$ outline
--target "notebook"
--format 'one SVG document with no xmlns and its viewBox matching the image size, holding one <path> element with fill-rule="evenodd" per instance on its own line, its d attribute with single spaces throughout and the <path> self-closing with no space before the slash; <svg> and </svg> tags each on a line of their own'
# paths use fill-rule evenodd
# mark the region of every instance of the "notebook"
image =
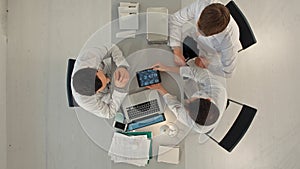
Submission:
<svg viewBox="0 0 300 169">
<path fill-rule="evenodd" d="M 179 147 L 173 147 L 163 146 L 159 146 L 158 158 L 157 159 L 158 162 L 162 162 L 174 164 L 179 164 Z"/>
<path fill-rule="evenodd" d="M 155 90 L 144 90 L 139 92 L 128 95 L 127 95 L 122 104 L 122 108 L 127 123 L 136 122 L 134 121 L 144 120 L 148 118 L 148 117 L 151 118 L 156 115 L 161 114 L 164 112 L 163 108 L 158 92 Z"/>
</svg>

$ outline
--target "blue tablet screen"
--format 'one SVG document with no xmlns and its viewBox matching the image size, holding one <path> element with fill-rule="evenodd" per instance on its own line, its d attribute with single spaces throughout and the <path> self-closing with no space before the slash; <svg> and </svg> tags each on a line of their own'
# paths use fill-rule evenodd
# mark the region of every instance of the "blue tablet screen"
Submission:
<svg viewBox="0 0 300 169">
<path fill-rule="evenodd" d="M 142 87 L 148 86 L 154 84 L 160 83 L 161 81 L 160 75 L 158 70 L 149 69 L 145 69 L 147 70 L 144 70 L 137 72 L 137 78 L 139 86 Z"/>
</svg>

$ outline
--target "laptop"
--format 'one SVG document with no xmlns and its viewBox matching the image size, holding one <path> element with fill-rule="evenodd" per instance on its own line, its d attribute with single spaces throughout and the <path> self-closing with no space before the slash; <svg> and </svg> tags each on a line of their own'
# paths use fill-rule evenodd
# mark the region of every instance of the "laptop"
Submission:
<svg viewBox="0 0 300 169">
<path fill-rule="evenodd" d="M 149 90 L 144 90 L 139 92 L 127 95 L 123 102 L 121 106 L 126 120 L 128 124 L 129 123 L 140 121 L 147 119 L 149 119 L 157 115 L 163 114 L 164 110 L 160 99 L 159 94 L 156 90 L 152 90 L 148 89 Z"/>
</svg>

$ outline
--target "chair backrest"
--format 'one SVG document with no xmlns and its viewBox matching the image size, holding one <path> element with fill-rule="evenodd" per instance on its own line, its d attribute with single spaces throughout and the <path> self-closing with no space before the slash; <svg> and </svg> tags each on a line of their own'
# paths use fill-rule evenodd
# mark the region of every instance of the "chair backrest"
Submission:
<svg viewBox="0 0 300 169">
<path fill-rule="evenodd" d="M 71 78 L 74 66 L 76 60 L 74 59 L 68 59 L 67 72 L 67 80 L 66 85 L 67 83 L 67 95 L 69 107 L 78 107 L 78 105 L 74 99 L 72 92 L 71 85 Z"/>
<path fill-rule="evenodd" d="M 221 140 L 220 142 L 216 141 L 212 136 L 208 135 L 210 138 L 223 148 L 229 152 L 231 152 L 240 141 L 243 137 L 250 126 L 256 114 L 257 110 L 257 109 L 254 108 L 249 106 L 235 101 L 230 99 L 228 99 L 229 104 L 235 103 L 240 105 L 243 107 L 242 108 L 238 115 L 233 124 L 225 135 Z"/>
<path fill-rule="evenodd" d="M 239 27 L 240 35 L 239 39 L 242 46 L 242 50 L 243 50 L 249 47 L 257 42 L 254 34 L 246 18 L 243 14 L 242 12 L 235 3 L 234 1 L 230 1 L 226 6 L 229 10 L 231 15 L 234 19 Z"/>
</svg>

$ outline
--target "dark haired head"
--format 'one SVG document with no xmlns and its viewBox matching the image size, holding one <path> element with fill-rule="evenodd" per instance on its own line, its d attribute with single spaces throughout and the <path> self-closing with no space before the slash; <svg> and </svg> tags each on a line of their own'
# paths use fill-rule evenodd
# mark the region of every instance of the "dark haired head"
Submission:
<svg viewBox="0 0 300 169">
<path fill-rule="evenodd" d="M 223 5 L 219 3 L 214 3 L 204 8 L 204 9 L 201 14 L 197 24 L 198 25 L 198 29 L 206 36 L 210 36 L 221 32 L 226 28 L 230 20 L 230 13 L 228 9 Z"/>
<path fill-rule="evenodd" d="M 102 87 L 102 83 L 100 79 L 96 76 L 97 70 L 98 69 L 90 68 L 84 68 L 79 70 L 74 74 L 73 79 L 73 86 L 76 92 L 77 92 L 82 95 L 91 96 L 95 94 L 98 89 Z"/>
<path fill-rule="evenodd" d="M 210 101 L 211 100 L 200 98 L 197 99 L 189 103 L 185 106 L 188 111 L 190 116 L 197 124 L 206 126 L 211 125 L 216 122 L 219 116 L 219 111 L 215 104 Z"/>
</svg>

